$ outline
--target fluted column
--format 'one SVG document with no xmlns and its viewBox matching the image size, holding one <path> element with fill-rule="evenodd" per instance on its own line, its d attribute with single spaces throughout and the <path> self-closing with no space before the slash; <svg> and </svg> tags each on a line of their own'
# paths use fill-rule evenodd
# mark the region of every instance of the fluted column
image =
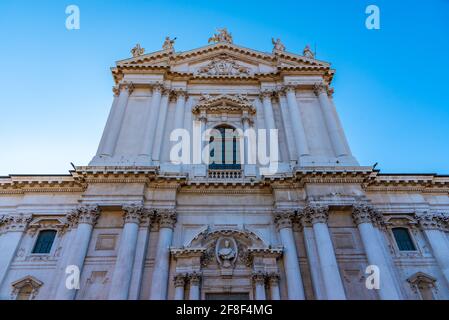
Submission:
<svg viewBox="0 0 449 320">
<path fill-rule="evenodd" d="M 244 167 L 244 171 L 245 176 L 256 176 L 256 157 L 257 159 L 255 141 L 250 141 L 250 137 L 251 135 L 250 130 L 252 127 L 252 121 L 250 117 L 247 113 L 244 113 L 242 117 L 243 131 L 247 134 L 243 136 L 244 154 L 240 156 L 243 160 Z"/>
<path fill-rule="evenodd" d="M 140 205 L 123 206 L 124 216 L 124 225 L 122 233 L 114 271 L 110 288 L 109 299 L 114 300 L 127 300 L 129 295 L 129 290 L 131 282 L 133 266 L 135 257 L 139 225 L 143 212 L 143 207 Z"/>
<path fill-rule="evenodd" d="M 169 250 L 171 245 L 174 226 L 176 222 L 176 214 L 174 210 L 168 209 L 158 210 L 159 228 L 159 237 L 157 245 L 157 249 L 153 271 L 150 295 L 150 300 L 162 300 L 167 298 L 167 291 L 169 271 L 170 254 Z"/>
<path fill-rule="evenodd" d="M 310 216 L 309 216 L 303 212 L 299 217 L 300 222 L 302 226 L 304 239 L 304 243 L 307 255 L 307 259 L 311 276 L 312 283 L 315 299 L 322 300 L 326 298 L 324 290 L 322 281 L 321 270 L 319 267 L 319 260 L 315 238 Z"/>
<path fill-rule="evenodd" d="M 197 141 L 198 142 L 194 144 L 192 152 L 194 156 L 194 164 L 199 165 L 204 164 L 202 160 L 202 153 L 205 142 L 204 140 L 203 142 L 203 137 L 204 137 L 207 125 L 207 114 L 203 111 L 202 111 L 198 118 L 199 123 L 195 122 L 200 126 L 197 129 L 199 130 L 194 130 L 193 139 Z M 199 135 L 197 138 L 197 136 L 196 131 L 198 131 Z"/>
<path fill-rule="evenodd" d="M 77 226 L 70 249 L 69 257 L 67 260 L 67 266 L 72 265 L 78 267 L 81 276 L 84 264 L 84 262 L 90 242 L 92 231 L 100 214 L 100 210 L 98 206 L 83 206 L 73 211 L 68 218 L 70 220 L 77 224 Z M 67 289 L 66 286 L 65 279 L 61 279 L 60 286 L 57 295 L 57 300 L 70 300 L 75 299 L 76 289 Z"/>
<path fill-rule="evenodd" d="M 296 87 L 292 86 L 287 86 L 286 89 L 287 102 L 289 111 L 290 112 L 291 122 L 295 138 L 295 144 L 298 156 L 298 162 L 301 157 L 310 155 L 309 148 L 304 127 L 303 120 L 296 97 Z"/>
<path fill-rule="evenodd" d="M 183 129 L 184 127 L 184 116 L 186 97 L 187 93 L 185 91 L 181 90 L 177 90 L 176 92 L 175 90 L 176 98 L 176 102 L 174 118 L 174 130 L 179 129 Z M 175 163 L 178 164 L 182 164 L 180 163 Z"/>
<path fill-rule="evenodd" d="M 327 299 L 332 300 L 339 300 L 346 299 L 345 293 L 336 258 L 335 253 L 327 224 L 329 209 L 327 206 L 317 205 L 315 206 L 309 205 L 304 209 L 306 214 L 310 217 L 313 227 L 320 262 L 321 272 L 323 279 Z"/>
<path fill-rule="evenodd" d="M 108 120 L 107 126 L 107 130 L 104 131 L 104 136 L 102 139 L 102 146 L 98 152 L 100 156 L 112 156 L 114 152 L 120 131 L 129 97 L 133 91 L 134 87 L 132 83 L 124 83 L 119 85 L 119 94 L 116 103 L 113 103 Z"/>
<path fill-rule="evenodd" d="M 272 273 L 268 275 L 268 280 L 270 288 L 271 300 L 280 300 L 279 278 L 279 274 L 275 273 Z"/>
<path fill-rule="evenodd" d="M 186 277 L 184 274 L 176 274 L 174 278 L 175 293 L 174 300 L 184 300 L 184 293 L 185 289 Z"/>
<path fill-rule="evenodd" d="M 388 300 L 399 300 L 401 297 L 396 288 L 394 279 L 391 273 L 382 248 L 380 243 L 373 223 L 376 223 L 380 218 L 377 212 L 371 207 L 365 204 L 354 204 L 352 214 L 354 222 L 357 226 L 362 239 L 363 245 L 370 265 L 376 265 L 380 271 L 380 282 L 379 295 L 381 299 Z"/>
<path fill-rule="evenodd" d="M 292 226 L 293 213 L 289 212 L 277 211 L 275 214 L 275 222 L 280 234 L 281 242 L 283 246 L 283 261 L 287 280 L 288 298 L 290 300 L 304 300 L 305 298 L 304 289 L 300 269 L 296 247 Z"/>
<path fill-rule="evenodd" d="M 272 92 L 270 91 L 263 91 L 260 96 L 261 99 L 263 104 L 264 111 L 264 115 L 267 132 L 271 129 L 275 129 L 276 128 L 272 104 L 271 100 L 272 96 Z"/>
<path fill-rule="evenodd" d="M 161 160 L 162 144 L 164 138 L 164 134 L 166 126 L 168 107 L 170 95 L 170 91 L 167 89 L 162 89 L 162 95 L 156 129 L 155 136 L 155 141 L 153 145 L 152 159 L 157 162 Z"/>
<path fill-rule="evenodd" d="M 283 125 L 286 138 L 288 152 L 289 154 L 289 160 L 297 161 L 298 159 L 295 142 L 295 137 L 292 131 L 292 126 L 290 113 L 288 107 L 286 100 L 285 94 L 285 90 L 279 90 L 277 93 L 278 98 L 281 112 L 281 117 Z"/>
<path fill-rule="evenodd" d="M 161 93 L 163 88 L 162 84 L 156 84 L 152 86 L 152 96 L 150 106 L 148 106 L 148 110 L 146 110 L 144 124 L 145 122 L 145 127 L 142 144 L 140 152 L 140 156 L 142 156 L 150 160 L 151 160 L 151 155 L 155 138 L 156 122 L 158 118 L 159 110 L 161 99 Z"/>
<path fill-rule="evenodd" d="M 444 223 L 447 223 L 447 217 L 437 214 L 428 213 L 417 217 L 419 224 L 425 235 L 430 245 L 433 255 L 437 262 L 445 278 L 447 283 L 449 284 L 449 246 L 447 237 L 444 231 Z"/>
<path fill-rule="evenodd" d="M 184 115 L 185 107 L 187 92 L 183 90 L 178 90 L 175 92 L 176 96 L 176 104 L 175 109 L 174 124 L 175 124 L 174 128 L 177 129 L 182 129 L 184 126 Z"/>
<path fill-rule="evenodd" d="M 337 120 L 334 115 L 329 99 L 326 86 L 322 84 L 316 84 L 314 88 L 315 93 L 318 97 L 320 102 L 321 109 L 325 119 L 326 124 L 332 144 L 334 150 L 337 157 L 346 156 L 348 155 L 343 139 L 339 130 Z"/>
<path fill-rule="evenodd" d="M 189 274 L 188 279 L 189 277 L 190 287 L 189 296 L 189 300 L 200 300 L 200 290 L 201 274 L 197 272 L 192 272 L 194 273 Z"/>
<path fill-rule="evenodd" d="M 255 289 L 255 300 L 266 300 L 265 283 L 265 274 L 261 272 L 255 272 L 257 273 L 253 273 L 252 278 L 254 283 Z"/>
<path fill-rule="evenodd" d="M 9 268 L 13 260 L 21 241 L 28 224 L 31 220 L 31 216 L 27 215 L 12 215 L 10 216 L 0 217 L 0 287 L 6 276 Z M 0 297 L 2 299 L 7 297 Z"/>
</svg>

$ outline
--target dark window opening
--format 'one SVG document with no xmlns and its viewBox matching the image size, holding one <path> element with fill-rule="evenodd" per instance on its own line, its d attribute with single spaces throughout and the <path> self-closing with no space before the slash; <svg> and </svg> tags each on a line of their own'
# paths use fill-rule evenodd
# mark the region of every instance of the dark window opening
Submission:
<svg viewBox="0 0 449 320">
<path fill-rule="evenodd" d="M 44 230 L 39 233 L 39 234 L 35 245 L 33 251 L 33 253 L 40 254 L 46 254 L 50 253 L 56 234 L 56 230 Z"/>
<path fill-rule="evenodd" d="M 415 251 L 416 249 L 409 232 L 407 228 L 394 228 L 392 229 L 395 240 L 400 251 Z"/>
</svg>

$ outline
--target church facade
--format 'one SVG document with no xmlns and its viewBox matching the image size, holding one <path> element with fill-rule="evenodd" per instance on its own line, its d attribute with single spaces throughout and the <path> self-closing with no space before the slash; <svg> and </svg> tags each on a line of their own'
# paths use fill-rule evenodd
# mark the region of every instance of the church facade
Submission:
<svg viewBox="0 0 449 320">
<path fill-rule="evenodd" d="M 138 45 L 133 49 L 131 58 L 119 61 L 112 69 L 114 101 L 96 154 L 87 166 L 77 166 L 66 175 L 11 175 L 0 179 L 0 299 L 175 299 L 180 300 L 217 299 L 267 300 L 338 299 L 449 299 L 449 177 L 430 174 L 383 174 L 371 167 L 361 166 L 352 154 L 332 98 L 332 80 L 335 72 L 327 62 L 317 60 L 308 46 L 302 54 L 289 53 L 279 39 L 273 39 L 273 53 L 260 52 L 234 44 L 231 34 L 222 28 L 204 47 L 176 53 L 173 40 L 167 37 L 162 50 L 148 54 Z"/>
</svg>

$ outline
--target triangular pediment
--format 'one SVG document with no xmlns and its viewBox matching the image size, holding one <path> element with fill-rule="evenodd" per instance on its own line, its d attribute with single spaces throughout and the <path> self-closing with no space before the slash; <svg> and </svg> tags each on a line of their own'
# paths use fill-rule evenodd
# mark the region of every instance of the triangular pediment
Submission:
<svg viewBox="0 0 449 320">
<path fill-rule="evenodd" d="M 130 68 L 135 69 L 142 68 L 146 69 L 156 68 L 165 69 L 173 72 L 195 74 L 220 75 L 248 75 L 260 73 L 270 73 L 275 72 L 280 68 L 309 68 L 313 67 L 320 68 L 329 68 L 329 63 L 284 51 L 276 51 L 273 53 L 268 53 L 246 48 L 232 43 L 226 43 L 220 42 L 184 52 L 176 52 L 172 49 L 158 51 L 123 60 L 117 62 L 117 68 Z"/>
</svg>

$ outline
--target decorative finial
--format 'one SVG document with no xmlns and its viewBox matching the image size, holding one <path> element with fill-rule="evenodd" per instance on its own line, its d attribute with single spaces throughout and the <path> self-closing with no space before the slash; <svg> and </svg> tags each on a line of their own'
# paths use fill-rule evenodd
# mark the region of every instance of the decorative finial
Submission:
<svg viewBox="0 0 449 320">
<path fill-rule="evenodd" d="M 306 45 L 306 46 L 303 52 L 303 56 L 304 56 L 308 58 L 314 59 L 314 54 L 311 50 L 309 45 Z"/>
<path fill-rule="evenodd" d="M 231 34 L 228 32 L 226 28 L 221 28 L 223 29 L 217 29 L 218 33 L 213 35 L 213 36 L 208 39 L 208 43 L 215 42 L 215 43 L 222 42 L 233 43 L 233 39 Z"/>
<path fill-rule="evenodd" d="M 145 51 L 145 49 L 143 48 L 141 48 L 140 44 L 136 44 L 136 45 L 131 51 L 131 52 L 133 56 L 133 57 L 137 57 L 143 55 Z"/>
<path fill-rule="evenodd" d="M 273 49 L 273 53 L 275 51 L 283 51 L 281 52 L 285 51 L 286 47 L 285 46 L 278 37 L 276 40 L 273 37 L 272 39 L 272 44 L 274 45 Z"/>
<path fill-rule="evenodd" d="M 176 36 L 174 39 L 170 39 L 170 37 L 168 36 L 166 36 L 165 40 L 162 46 L 163 50 L 172 50 L 176 39 Z"/>
</svg>

